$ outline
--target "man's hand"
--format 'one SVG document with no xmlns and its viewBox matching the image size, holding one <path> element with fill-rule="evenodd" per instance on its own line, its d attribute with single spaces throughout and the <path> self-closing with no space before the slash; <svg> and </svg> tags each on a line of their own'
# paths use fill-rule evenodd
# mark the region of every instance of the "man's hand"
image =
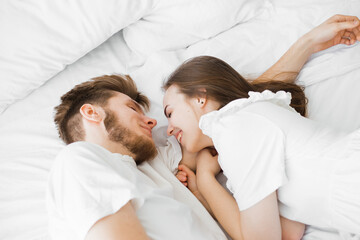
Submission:
<svg viewBox="0 0 360 240">
<path fill-rule="evenodd" d="M 360 21 L 358 17 L 354 16 L 339 15 L 335 15 L 327 20 L 323 23 L 306 34 L 306 35 L 313 43 L 313 53 L 318 52 L 339 44 L 343 44 L 350 45 L 355 44 L 356 41 L 360 41 Z"/>
</svg>

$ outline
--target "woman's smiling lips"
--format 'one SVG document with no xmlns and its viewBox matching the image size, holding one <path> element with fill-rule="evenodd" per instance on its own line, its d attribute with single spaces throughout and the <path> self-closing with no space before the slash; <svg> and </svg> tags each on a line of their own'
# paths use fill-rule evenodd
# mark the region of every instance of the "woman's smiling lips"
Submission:
<svg viewBox="0 0 360 240">
<path fill-rule="evenodd" d="M 179 143 L 181 143 L 182 133 L 182 131 L 180 131 L 176 134 L 176 138 Z"/>
</svg>

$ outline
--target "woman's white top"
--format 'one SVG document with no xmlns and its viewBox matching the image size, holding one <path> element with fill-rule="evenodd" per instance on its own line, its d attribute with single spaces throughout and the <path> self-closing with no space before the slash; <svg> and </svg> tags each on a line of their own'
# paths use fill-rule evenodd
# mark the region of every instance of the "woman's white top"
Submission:
<svg viewBox="0 0 360 240">
<path fill-rule="evenodd" d="M 199 124 L 204 134 L 212 138 L 215 147 L 219 154 L 219 163 L 224 173 L 228 179 L 227 186 L 233 193 L 239 207 L 240 211 L 250 208 L 273 192 L 277 191 L 279 203 L 279 210 L 281 215 L 287 218 L 307 224 L 322 227 L 333 227 L 341 231 L 360 234 L 360 129 L 349 135 L 327 127 L 322 124 L 303 117 L 290 107 L 291 94 L 281 91 L 275 93 L 265 91 L 261 93 L 255 92 L 249 92 L 249 98 L 234 100 L 219 110 L 211 112 L 202 116 Z"/>
</svg>

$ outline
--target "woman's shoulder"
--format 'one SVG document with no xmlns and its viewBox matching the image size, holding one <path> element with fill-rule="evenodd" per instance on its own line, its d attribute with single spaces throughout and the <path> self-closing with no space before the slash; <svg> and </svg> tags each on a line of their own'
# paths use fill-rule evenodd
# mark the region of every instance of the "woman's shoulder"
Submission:
<svg viewBox="0 0 360 240">
<path fill-rule="evenodd" d="M 291 98 L 291 93 L 283 91 L 279 91 L 275 93 L 268 90 L 261 92 L 249 92 L 249 97 L 245 98 L 237 99 L 229 103 L 219 110 L 213 111 L 202 116 L 199 124 L 201 129 L 203 130 L 211 128 L 212 125 L 220 122 L 225 119 L 231 120 L 236 120 L 240 118 L 245 114 L 243 110 L 248 107 L 257 103 L 269 103 L 273 105 L 279 106 L 288 110 L 295 112 L 295 110 L 290 106 Z M 267 104 L 262 104 L 266 107 Z"/>
<path fill-rule="evenodd" d="M 248 93 L 250 97 L 235 100 L 229 103 L 218 111 L 220 115 L 225 116 L 239 111 L 252 104 L 262 102 L 266 102 L 274 104 L 285 108 L 289 110 L 294 111 L 294 110 L 291 106 L 290 108 L 291 98 L 291 92 L 279 91 L 275 93 L 274 93 L 268 90 L 266 90 L 262 92 L 255 92 L 251 91 Z"/>
<path fill-rule="evenodd" d="M 219 134 L 219 131 L 224 133 L 227 132 L 231 135 L 231 132 L 247 132 L 252 128 L 251 132 L 257 131 L 268 131 L 273 128 L 275 132 L 280 130 L 278 125 L 279 121 L 277 121 L 278 115 L 283 116 L 280 118 L 285 118 L 288 112 L 291 116 L 296 111 L 289 106 L 291 99 L 291 94 L 281 91 L 274 93 L 267 91 L 262 92 L 249 92 L 249 98 L 238 99 L 231 102 L 219 110 L 211 112 L 201 117 L 199 125 L 205 135 L 212 137 Z M 273 117 L 274 114 L 277 117 Z"/>
</svg>

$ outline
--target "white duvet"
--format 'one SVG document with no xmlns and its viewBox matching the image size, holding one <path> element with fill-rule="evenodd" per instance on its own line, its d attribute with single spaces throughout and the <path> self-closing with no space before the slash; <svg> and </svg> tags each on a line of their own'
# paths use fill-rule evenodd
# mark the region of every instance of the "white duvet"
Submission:
<svg viewBox="0 0 360 240">
<path fill-rule="evenodd" d="M 226 3 L 214 0 L 201 1 L 177 0 L 171 3 L 165 0 L 151 1 L 108 1 L 105 6 L 103 1 L 75 0 L 71 2 L 63 1 L 35 1 L 5 0 L 0 2 L 0 71 L 1 75 L 0 120 L 0 239 L 48 239 L 44 196 L 49 169 L 55 156 L 64 145 L 58 138 L 53 121 L 53 107 L 59 103 L 60 96 L 77 84 L 97 75 L 116 73 L 129 73 L 144 93 L 150 97 L 152 107 L 149 115 L 158 119 L 159 129 L 156 139 L 160 144 L 165 139 L 160 127 L 167 124 L 163 114 L 161 84 L 171 71 L 187 58 L 200 55 L 211 55 L 219 57 L 228 62 L 246 77 L 255 78 L 272 65 L 290 46 L 297 38 L 335 13 L 348 14 L 360 16 L 360 0 L 333 1 L 329 0 L 301 0 L 296 2 L 281 0 L 267 1 L 263 0 L 249 1 L 230 0 Z M 309 117 L 349 132 L 360 127 L 360 42 L 350 47 L 342 45 L 314 55 L 303 68 L 297 81 L 305 86 L 308 102 Z M 308 227 L 304 239 L 341 239 L 332 229 L 319 229 Z M 213 221 L 204 217 L 204 221 Z"/>
</svg>

